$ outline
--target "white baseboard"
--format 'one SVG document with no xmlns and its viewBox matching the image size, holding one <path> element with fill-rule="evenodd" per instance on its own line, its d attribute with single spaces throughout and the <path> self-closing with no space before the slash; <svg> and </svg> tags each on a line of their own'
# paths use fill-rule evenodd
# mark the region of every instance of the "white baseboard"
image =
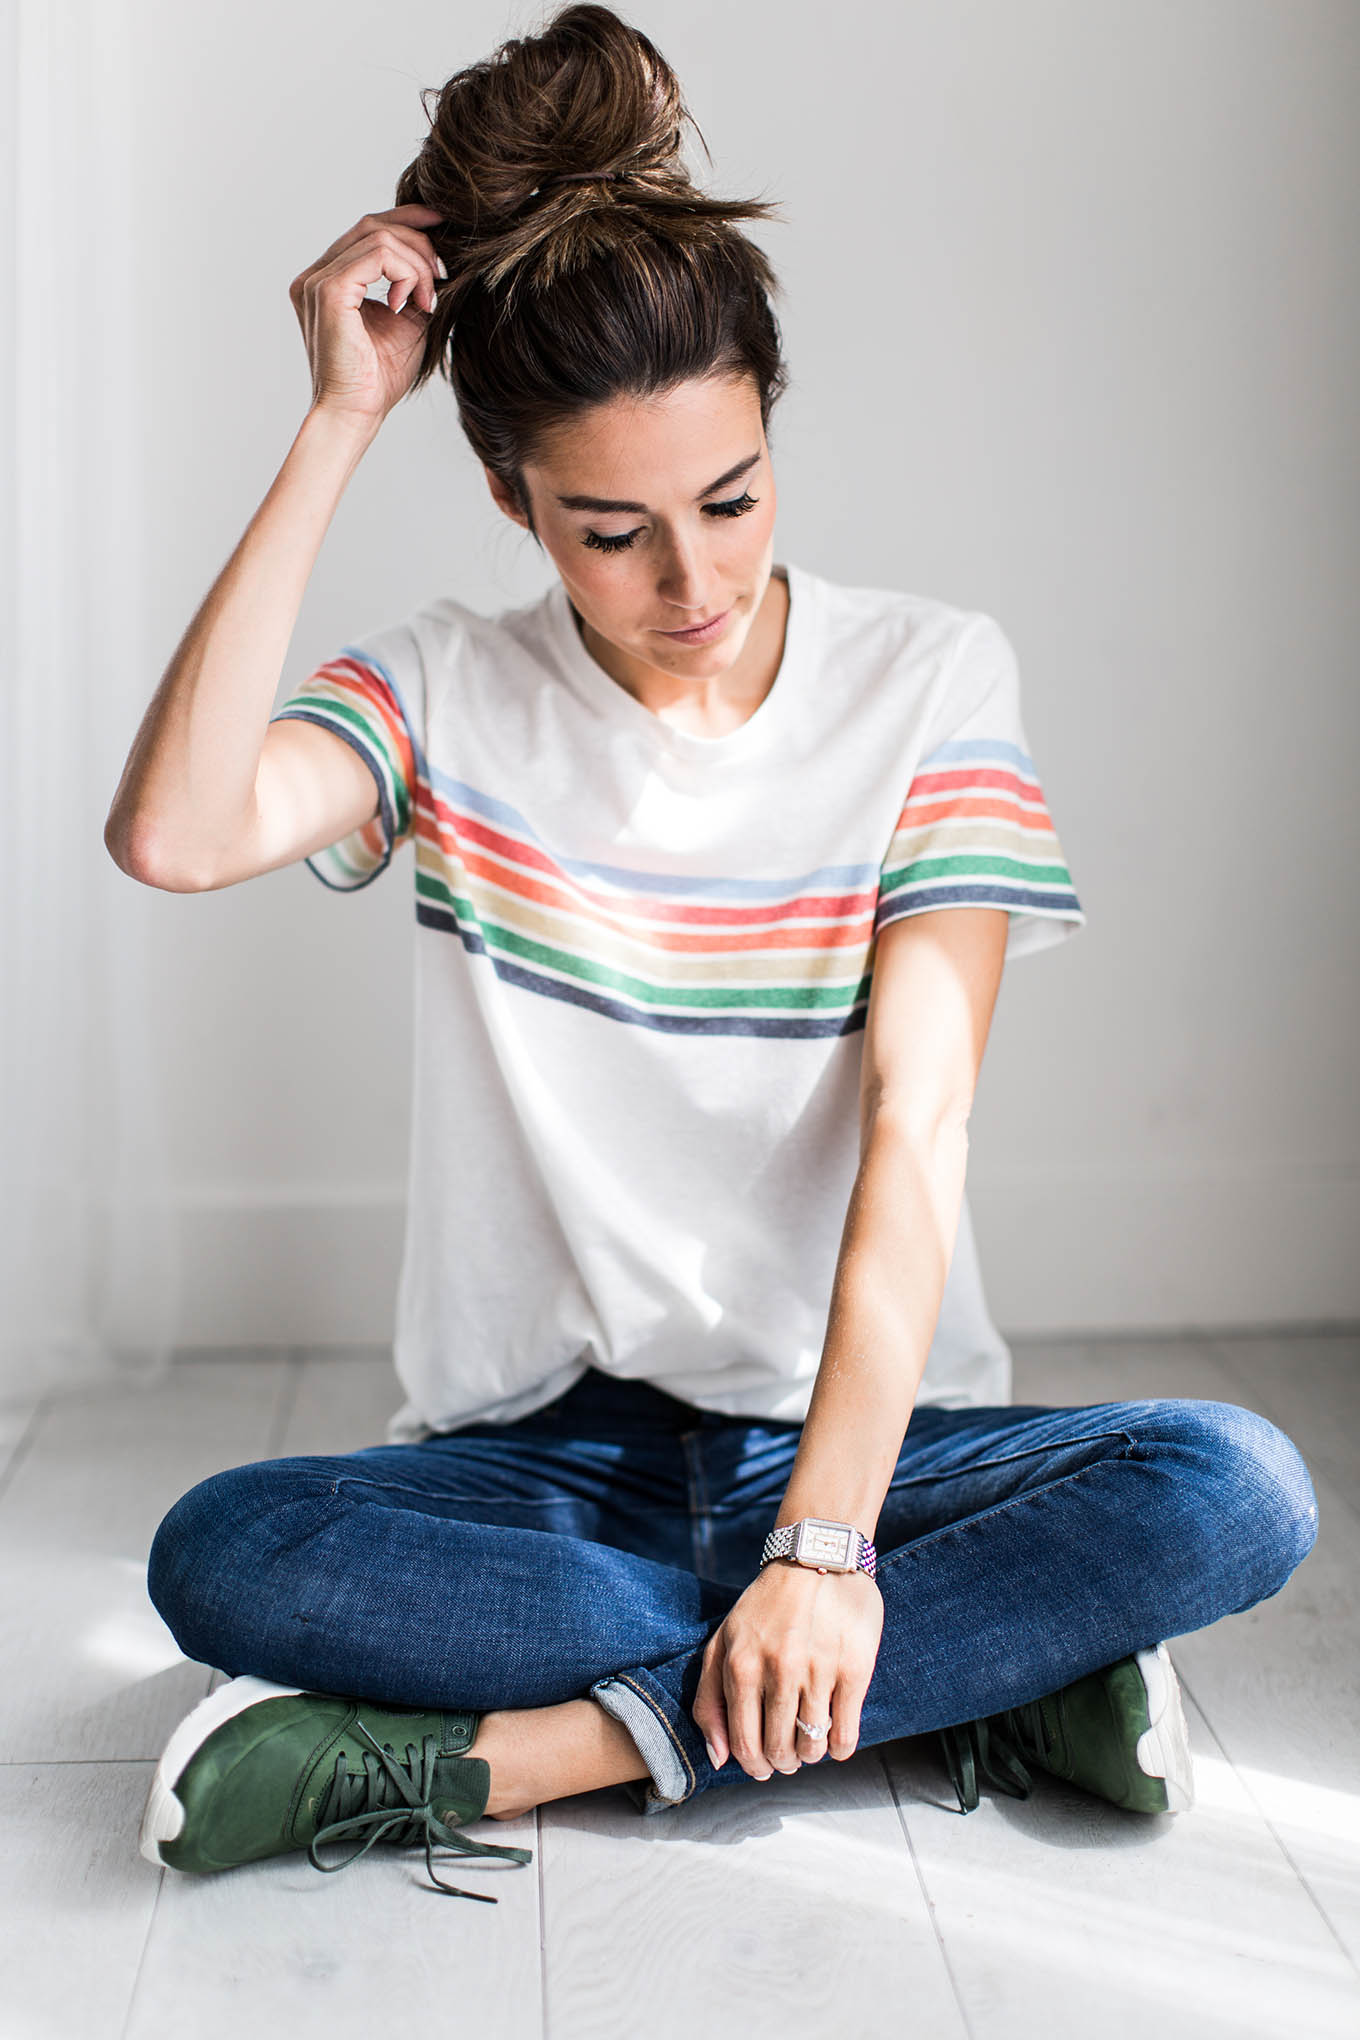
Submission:
<svg viewBox="0 0 1360 2040">
<path fill-rule="evenodd" d="M 1005 1334 L 1070 1336 L 1349 1322 L 1360 1316 L 1360 1173 L 1302 1167 L 1291 1170 L 1191 1169 L 1136 1173 L 1093 1169 L 997 1170 L 969 1174 L 968 1194 L 991 1314 Z M 182 1306 L 177 1346 L 390 1344 L 404 1228 L 404 1201 L 399 1191 L 303 1190 L 195 1191 L 178 1203 Z"/>
</svg>

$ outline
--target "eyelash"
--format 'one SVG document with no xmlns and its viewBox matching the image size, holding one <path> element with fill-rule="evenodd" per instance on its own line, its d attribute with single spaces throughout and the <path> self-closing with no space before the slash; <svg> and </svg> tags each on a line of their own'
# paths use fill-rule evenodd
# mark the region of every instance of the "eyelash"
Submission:
<svg viewBox="0 0 1360 2040">
<path fill-rule="evenodd" d="M 607 536 L 588 530 L 582 542 L 588 547 L 612 553 L 629 549 L 639 534 L 639 529 L 629 533 Z M 705 506 L 705 515 L 732 517 L 744 514 L 757 505 L 760 499 L 754 497 L 747 491 L 738 497 Z"/>
</svg>

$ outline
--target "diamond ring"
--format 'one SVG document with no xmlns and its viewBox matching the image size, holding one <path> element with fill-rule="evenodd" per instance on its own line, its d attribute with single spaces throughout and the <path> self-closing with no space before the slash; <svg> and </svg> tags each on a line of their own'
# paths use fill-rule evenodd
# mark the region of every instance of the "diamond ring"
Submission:
<svg viewBox="0 0 1360 2040">
<path fill-rule="evenodd" d="M 797 1728 L 812 1739 L 819 1739 L 827 1735 L 829 1724 L 819 1726 L 806 1723 L 800 1717 L 795 1717 Z"/>
</svg>

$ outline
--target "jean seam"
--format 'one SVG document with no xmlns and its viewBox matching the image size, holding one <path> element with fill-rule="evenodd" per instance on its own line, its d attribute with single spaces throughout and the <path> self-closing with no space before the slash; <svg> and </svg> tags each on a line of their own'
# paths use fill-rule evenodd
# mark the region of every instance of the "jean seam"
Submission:
<svg viewBox="0 0 1360 2040">
<path fill-rule="evenodd" d="M 697 1786 L 697 1778 L 686 1752 L 664 1710 L 646 1690 L 627 1672 L 617 1672 L 609 1676 L 630 1688 L 651 1710 L 660 1722 L 680 1759 L 689 1783 L 685 1798 L 691 1797 Z"/>
<path fill-rule="evenodd" d="M 944 1525 L 879 1557 L 878 1568 L 880 1572 L 916 1555 L 937 1540 L 988 1521 L 992 1517 L 1018 1505 L 1052 1493 L 1070 1482 L 1079 1480 L 1089 1473 L 1116 1461 L 1106 1458 L 1090 1462 L 1036 1488 L 1028 1488 L 1006 1497 L 985 1510 Z M 1116 1432 L 1098 1435 L 1125 1437 L 1125 1449 L 1116 1456 L 1118 1460 L 1136 1459 L 1139 1454 L 1138 1443 L 1126 1433 Z"/>
<path fill-rule="evenodd" d="M 332 1492 L 338 1493 L 342 1487 L 363 1486 L 379 1492 L 414 1496 L 427 1501 L 433 1499 L 440 1502 L 477 1503 L 497 1502 L 507 1498 L 499 1494 L 447 1493 L 441 1490 L 432 1495 L 430 1490 L 399 1481 L 378 1480 L 347 1474 L 336 1477 L 330 1484 Z M 575 1497 L 563 1494 L 538 1498 L 509 1497 L 512 1506 L 527 1508 L 553 1508 L 575 1505 Z"/>
</svg>

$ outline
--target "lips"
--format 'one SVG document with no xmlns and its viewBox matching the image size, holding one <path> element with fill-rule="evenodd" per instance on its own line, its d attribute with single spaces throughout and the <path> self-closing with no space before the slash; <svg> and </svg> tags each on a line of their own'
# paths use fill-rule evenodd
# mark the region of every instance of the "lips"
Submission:
<svg viewBox="0 0 1360 2040">
<path fill-rule="evenodd" d="M 682 635 L 693 635 L 722 620 L 729 612 L 719 612 L 702 622 L 676 630 L 666 630 L 662 634 L 675 636 Z"/>
</svg>

